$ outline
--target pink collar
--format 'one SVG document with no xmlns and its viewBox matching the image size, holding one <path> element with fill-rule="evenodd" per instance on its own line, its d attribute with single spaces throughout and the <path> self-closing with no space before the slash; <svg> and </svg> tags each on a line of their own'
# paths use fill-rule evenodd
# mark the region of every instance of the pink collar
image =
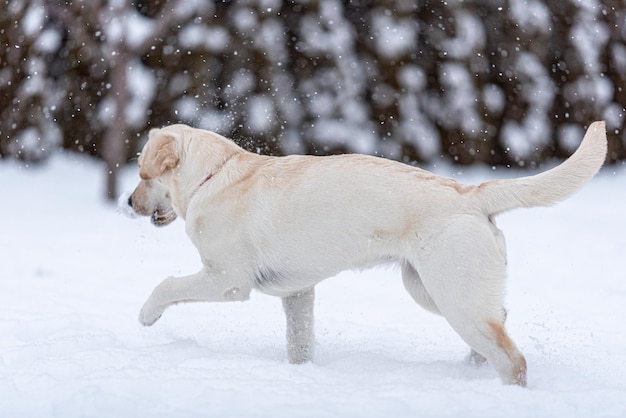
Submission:
<svg viewBox="0 0 626 418">
<path fill-rule="evenodd" d="M 210 173 L 196 188 L 191 195 L 189 199 L 190 200 L 195 196 L 202 186 L 208 182 L 214 175 L 214 173 Z"/>
<path fill-rule="evenodd" d="M 200 185 L 196 188 L 199 189 L 213 177 L 213 173 L 211 173 L 199 184 Z"/>
<path fill-rule="evenodd" d="M 208 174 L 196 188 L 191 195 L 189 199 L 190 200 L 194 197 L 201 187 L 211 180 L 214 175 L 220 171 L 223 167 L 235 154 L 234 154 L 229 157 L 217 168 L 215 172 Z"/>
</svg>

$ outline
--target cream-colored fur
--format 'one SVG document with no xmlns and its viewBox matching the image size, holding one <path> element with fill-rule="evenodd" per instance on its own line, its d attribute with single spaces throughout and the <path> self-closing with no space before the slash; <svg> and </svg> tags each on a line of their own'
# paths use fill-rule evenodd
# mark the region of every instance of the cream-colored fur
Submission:
<svg viewBox="0 0 626 418">
<path fill-rule="evenodd" d="M 384 262 L 398 262 L 402 267 L 404 286 L 416 302 L 428 310 L 442 315 L 473 350 L 469 358 L 480 363 L 486 358 L 496 369 L 505 383 L 526 385 L 526 362 L 505 331 L 503 301 L 506 259 L 505 239 L 493 220 L 496 214 L 515 208 L 551 205 L 570 196 L 602 167 L 607 149 L 604 122 L 592 123 L 576 153 L 560 166 L 536 176 L 487 182 L 476 186 L 464 185 L 417 168 L 389 160 L 361 155 L 268 157 L 246 152 L 229 140 L 214 133 L 177 124 L 152 131 L 139 159 L 141 182 L 128 201 L 136 213 L 149 216 L 156 225 L 165 225 L 179 216 L 186 221 L 186 231 L 202 257 L 203 269 L 194 275 L 167 279 L 157 286 L 140 311 L 140 323 L 151 326 L 172 304 L 194 301 L 244 301 L 253 289 L 282 298 L 287 318 L 288 357 L 292 363 L 308 361 L 312 353 L 314 285 L 344 270 L 364 268 Z"/>
</svg>

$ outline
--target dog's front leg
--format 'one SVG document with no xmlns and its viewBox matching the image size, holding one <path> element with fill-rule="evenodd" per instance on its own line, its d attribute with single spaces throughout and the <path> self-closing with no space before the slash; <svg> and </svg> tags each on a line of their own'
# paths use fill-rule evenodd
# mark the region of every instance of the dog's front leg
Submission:
<svg viewBox="0 0 626 418">
<path fill-rule="evenodd" d="M 251 291 L 251 286 L 238 284 L 223 276 L 216 277 L 209 274 L 205 269 L 196 274 L 178 278 L 174 277 L 167 278 L 158 285 L 144 304 L 139 315 L 139 321 L 142 325 L 149 326 L 155 323 L 169 306 L 184 302 L 211 302 L 234 301 L 244 301 L 248 299 Z"/>
<path fill-rule="evenodd" d="M 303 363 L 309 361 L 312 355 L 314 335 L 313 319 L 314 311 L 314 288 L 301 291 L 287 297 L 282 298 L 283 306 L 285 311 L 286 317 L 287 352 L 290 363 L 297 364 Z"/>
</svg>

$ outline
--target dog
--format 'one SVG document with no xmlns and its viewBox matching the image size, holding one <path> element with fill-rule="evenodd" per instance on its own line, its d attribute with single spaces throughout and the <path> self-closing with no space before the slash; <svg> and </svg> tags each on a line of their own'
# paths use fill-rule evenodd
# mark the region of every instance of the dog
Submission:
<svg viewBox="0 0 626 418">
<path fill-rule="evenodd" d="M 179 124 L 152 130 L 138 160 L 141 180 L 127 202 L 136 214 L 146 216 L 157 226 L 167 225 L 179 217 L 185 220 L 186 232 L 200 254 L 203 266 L 200 272 L 184 277 L 164 279 L 153 291 L 140 311 L 139 322 L 147 327 L 155 323 L 169 306 L 183 302 L 246 301 L 252 290 L 281 298 L 286 316 L 287 352 L 290 363 L 308 362 L 312 357 L 314 288 L 318 282 L 346 270 L 366 268 L 391 261 L 400 264 L 404 286 L 413 299 L 426 310 L 441 315 L 471 348 L 469 358 L 478 363 L 489 361 L 505 384 L 527 385 L 526 360 L 505 331 L 504 288 L 507 259 L 504 235 L 496 226 L 495 215 L 517 208 L 553 205 L 574 193 L 597 173 L 605 161 L 607 144 L 604 121 L 591 124 L 576 152 L 561 165 L 537 175 L 508 180 L 495 180 L 476 185 L 465 185 L 412 166 L 382 158 L 360 155 L 271 157 L 247 152 L 230 140 L 215 133 Z"/>
</svg>

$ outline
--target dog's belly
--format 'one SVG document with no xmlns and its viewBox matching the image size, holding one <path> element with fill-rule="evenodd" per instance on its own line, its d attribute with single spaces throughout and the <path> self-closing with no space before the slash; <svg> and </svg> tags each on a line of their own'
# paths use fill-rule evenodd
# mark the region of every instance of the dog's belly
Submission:
<svg viewBox="0 0 626 418">
<path fill-rule="evenodd" d="M 382 264 L 389 264 L 401 261 L 402 257 L 399 253 L 393 254 L 366 254 L 362 252 L 337 249 L 332 256 L 324 252 L 303 251 L 303 256 L 297 256 L 275 266 L 261 265 L 254 277 L 254 287 L 259 291 L 269 295 L 282 297 L 291 295 L 300 291 L 309 289 L 325 279 L 332 277 L 344 271 L 367 269 Z"/>
<path fill-rule="evenodd" d="M 303 275 L 285 271 L 277 271 L 262 267 L 256 274 L 254 279 L 255 289 L 263 293 L 274 296 L 284 297 L 312 287 L 323 279 L 304 278 Z"/>
</svg>

